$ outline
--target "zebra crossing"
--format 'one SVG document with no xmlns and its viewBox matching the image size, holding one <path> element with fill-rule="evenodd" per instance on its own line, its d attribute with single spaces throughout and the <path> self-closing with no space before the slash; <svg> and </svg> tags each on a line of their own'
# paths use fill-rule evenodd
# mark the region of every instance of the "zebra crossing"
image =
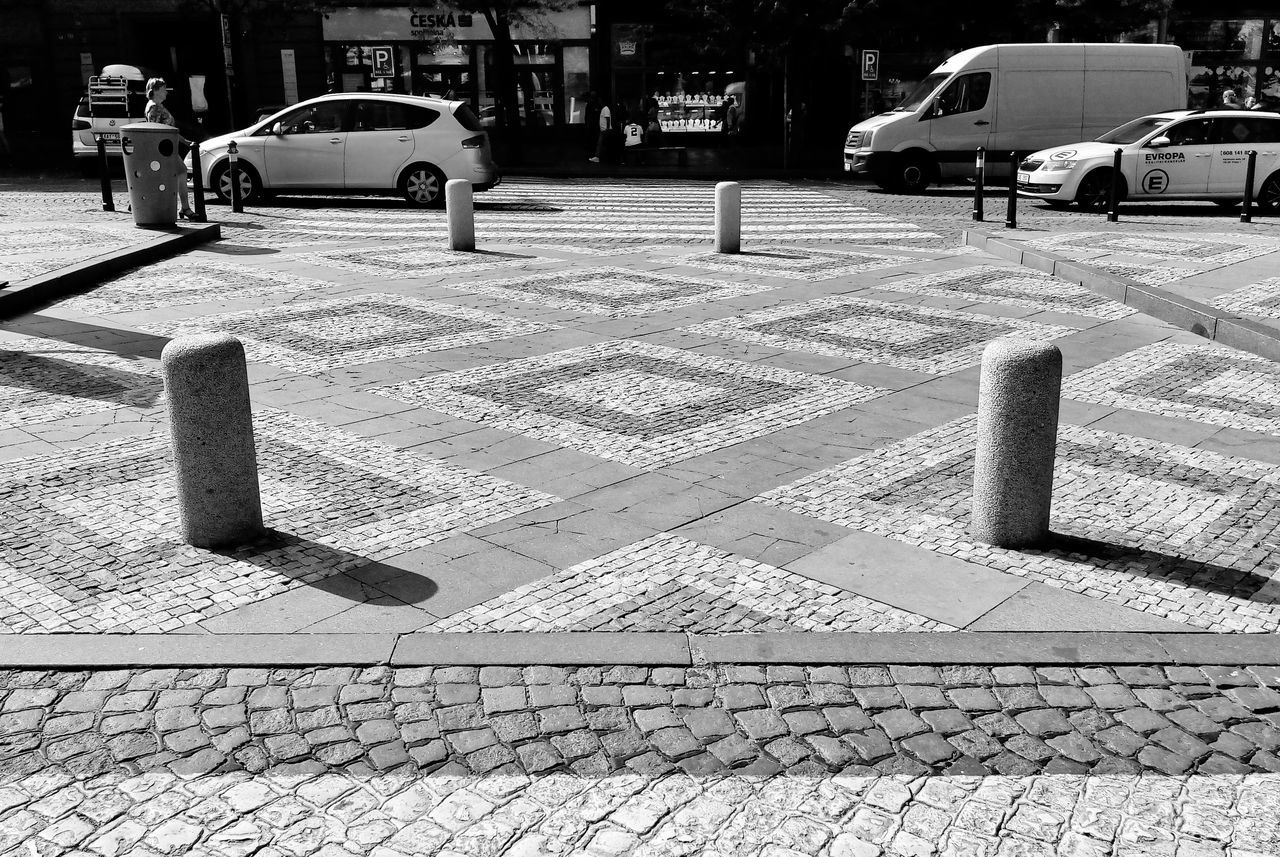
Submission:
<svg viewBox="0 0 1280 857">
<path fill-rule="evenodd" d="M 641 181 L 591 182 L 588 193 L 583 181 L 517 179 L 476 197 L 475 225 L 478 239 L 484 242 L 579 246 L 589 250 L 658 243 L 684 246 L 709 242 L 714 235 L 714 195 L 712 187 L 671 182 Z M 779 182 L 744 182 L 742 218 L 743 240 L 892 246 L 925 251 L 938 251 L 954 243 L 909 222 L 835 200 L 816 191 Z M 272 205 L 246 211 L 243 221 L 228 223 L 226 238 L 242 245 L 281 247 L 362 241 L 432 241 L 445 239 L 448 226 L 443 212 L 412 209 L 393 199 L 383 204 L 359 207 L 323 207 Z"/>
</svg>

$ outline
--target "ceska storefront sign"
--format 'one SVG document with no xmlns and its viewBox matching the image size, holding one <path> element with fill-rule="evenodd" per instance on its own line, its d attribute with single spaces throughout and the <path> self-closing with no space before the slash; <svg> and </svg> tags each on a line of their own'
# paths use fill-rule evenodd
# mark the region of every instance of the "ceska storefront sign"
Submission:
<svg viewBox="0 0 1280 857">
<path fill-rule="evenodd" d="M 453 10 L 447 7 L 416 6 L 397 8 L 375 8 L 343 7 L 325 11 L 322 25 L 323 39 L 330 42 L 439 41 L 461 42 L 493 40 L 492 34 L 483 14 Z M 512 25 L 512 37 L 516 39 L 551 40 L 588 38 L 590 34 L 589 10 L 585 7 L 575 7 L 566 10 L 543 13 L 535 20 Z"/>
</svg>

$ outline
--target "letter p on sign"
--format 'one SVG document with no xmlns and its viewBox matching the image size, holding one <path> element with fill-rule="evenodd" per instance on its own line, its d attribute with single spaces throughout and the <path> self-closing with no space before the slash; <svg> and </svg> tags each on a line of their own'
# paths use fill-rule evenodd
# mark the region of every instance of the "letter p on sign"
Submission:
<svg viewBox="0 0 1280 857">
<path fill-rule="evenodd" d="M 861 54 L 861 79 L 864 81 L 874 81 L 878 80 L 879 55 L 879 50 L 863 50 Z"/>
<path fill-rule="evenodd" d="M 372 59 L 372 68 L 371 77 L 378 78 L 389 78 L 394 76 L 394 64 L 392 48 L 388 46 L 371 47 Z"/>
</svg>

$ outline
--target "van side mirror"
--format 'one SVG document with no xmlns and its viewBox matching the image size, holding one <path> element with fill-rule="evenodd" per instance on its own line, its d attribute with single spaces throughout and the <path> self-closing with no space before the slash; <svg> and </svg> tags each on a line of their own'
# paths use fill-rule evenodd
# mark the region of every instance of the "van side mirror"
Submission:
<svg viewBox="0 0 1280 857">
<path fill-rule="evenodd" d="M 1146 145 L 1150 148 L 1163 148 L 1171 145 L 1171 140 L 1166 136 L 1161 135 L 1151 139 Z"/>
</svg>

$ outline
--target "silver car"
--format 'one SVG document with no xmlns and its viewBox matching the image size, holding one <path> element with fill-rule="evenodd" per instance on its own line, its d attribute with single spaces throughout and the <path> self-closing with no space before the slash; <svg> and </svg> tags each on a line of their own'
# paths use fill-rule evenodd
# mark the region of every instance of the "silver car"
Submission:
<svg viewBox="0 0 1280 857">
<path fill-rule="evenodd" d="M 233 140 L 237 144 L 240 191 L 245 203 L 270 192 L 321 191 L 348 193 L 401 193 L 412 205 L 443 206 L 445 181 L 466 178 L 478 192 L 498 185 L 501 174 L 492 159 L 489 139 L 479 120 L 466 102 L 384 93 L 334 93 L 304 101 L 277 112 L 247 128 L 202 142 L 200 162 L 203 182 L 223 201 L 230 201 L 232 194 L 228 147 Z"/>
</svg>

